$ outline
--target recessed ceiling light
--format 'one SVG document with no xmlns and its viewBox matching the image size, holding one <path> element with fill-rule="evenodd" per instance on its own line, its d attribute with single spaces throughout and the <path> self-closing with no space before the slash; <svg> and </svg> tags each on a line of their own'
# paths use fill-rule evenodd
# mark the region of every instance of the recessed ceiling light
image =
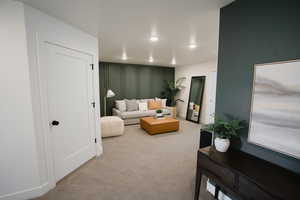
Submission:
<svg viewBox="0 0 300 200">
<path fill-rule="evenodd" d="M 155 42 L 159 40 L 160 39 L 156 36 L 151 36 L 150 39 L 151 42 Z"/>
<path fill-rule="evenodd" d="M 176 65 L 176 62 L 175 58 L 173 58 L 171 63 L 172 65 Z"/>
<path fill-rule="evenodd" d="M 190 49 L 194 49 L 198 46 L 195 44 L 190 44 L 189 47 Z"/>
<path fill-rule="evenodd" d="M 150 63 L 154 62 L 154 60 L 152 56 L 149 57 L 149 61 Z"/>
<path fill-rule="evenodd" d="M 128 58 L 126 54 L 127 53 L 123 53 L 122 58 L 122 60 L 127 60 Z"/>
</svg>

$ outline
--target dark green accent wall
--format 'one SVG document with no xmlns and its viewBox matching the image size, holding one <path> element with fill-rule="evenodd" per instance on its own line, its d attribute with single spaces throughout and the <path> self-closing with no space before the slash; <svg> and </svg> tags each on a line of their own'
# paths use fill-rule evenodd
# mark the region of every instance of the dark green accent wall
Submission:
<svg viewBox="0 0 300 200">
<path fill-rule="evenodd" d="M 300 0 L 238 0 L 233 3 L 221 9 L 220 16 L 219 50 L 216 109 L 216 115 L 220 117 L 233 116 L 245 120 L 249 123 L 251 96 L 253 73 L 253 65 L 259 63 L 265 63 L 291 60 L 300 58 Z M 300 160 L 263 148 L 247 143 L 247 138 L 248 130 L 244 130 L 241 141 L 234 141 L 233 147 L 238 148 L 253 155 L 274 163 L 298 173 L 300 173 Z"/>
<path fill-rule="evenodd" d="M 171 67 L 130 64 L 99 62 L 100 87 L 101 109 L 101 115 L 103 115 L 103 99 L 107 89 L 108 88 L 112 89 L 115 93 L 116 97 L 107 100 L 107 110 L 108 114 L 111 113 L 112 108 L 114 103 L 114 100 L 127 98 L 128 99 L 133 99 L 150 98 L 159 97 L 165 86 L 165 81 L 174 81 L 175 75 L 175 69 Z"/>
</svg>

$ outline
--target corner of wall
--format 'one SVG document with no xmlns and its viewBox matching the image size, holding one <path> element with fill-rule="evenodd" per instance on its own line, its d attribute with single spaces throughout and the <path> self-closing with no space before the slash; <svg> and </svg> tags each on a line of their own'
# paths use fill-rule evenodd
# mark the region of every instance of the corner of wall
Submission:
<svg viewBox="0 0 300 200">
<path fill-rule="evenodd" d="M 186 88 L 179 92 L 178 98 L 183 99 L 185 103 L 179 103 L 178 106 L 178 116 L 185 119 L 190 89 L 191 78 L 194 76 L 204 76 L 208 77 L 210 72 L 216 72 L 217 70 L 217 60 L 211 60 L 206 62 L 198 64 L 178 67 L 175 68 L 175 79 L 177 79 L 181 77 L 186 77 L 186 80 L 184 84 L 185 84 Z M 209 93 L 210 83 L 206 77 L 205 86 L 205 87 L 202 106 L 204 108 L 201 114 L 200 123 L 208 123 L 208 117 L 209 119 L 208 113 L 206 107 L 208 106 L 209 100 L 209 96 L 211 95 L 215 95 Z"/>
</svg>

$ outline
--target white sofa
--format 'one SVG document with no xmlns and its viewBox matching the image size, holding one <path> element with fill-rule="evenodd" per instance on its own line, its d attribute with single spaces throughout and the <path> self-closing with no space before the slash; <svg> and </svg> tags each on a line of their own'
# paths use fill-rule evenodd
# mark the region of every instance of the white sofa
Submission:
<svg viewBox="0 0 300 200">
<path fill-rule="evenodd" d="M 124 124 L 126 125 L 139 124 L 140 120 L 140 118 L 144 117 L 153 116 L 156 114 L 156 110 L 138 111 L 124 111 L 122 112 L 116 108 L 113 108 L 113 116 L 117 116 L 124 120 Z M 160 109 L 162 110 L 164 115 L 168 116 L 172 116 L 172 109 L 169 108 L 169 107 L 165 107 Z"/>
</svg>

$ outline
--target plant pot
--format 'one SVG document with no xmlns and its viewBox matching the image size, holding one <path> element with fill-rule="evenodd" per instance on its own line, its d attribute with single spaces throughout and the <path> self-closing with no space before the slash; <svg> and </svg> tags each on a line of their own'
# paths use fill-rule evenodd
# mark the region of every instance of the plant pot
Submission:
<svg viewBox="0 0 300 200">
<path fill-rule="evenodd" d="M 228 149 L 230 145 L 230 140 L 228 139 L 224 139 L 217 137 L 215 139 L 215 147 L 217 151 L 222 152 L 226 152 Z"/>
<path fill-rule="evenodd" d="M 156 118 L 159 118 L 163 117 L 163 113 L 156 113 Z"/>
</svg>

